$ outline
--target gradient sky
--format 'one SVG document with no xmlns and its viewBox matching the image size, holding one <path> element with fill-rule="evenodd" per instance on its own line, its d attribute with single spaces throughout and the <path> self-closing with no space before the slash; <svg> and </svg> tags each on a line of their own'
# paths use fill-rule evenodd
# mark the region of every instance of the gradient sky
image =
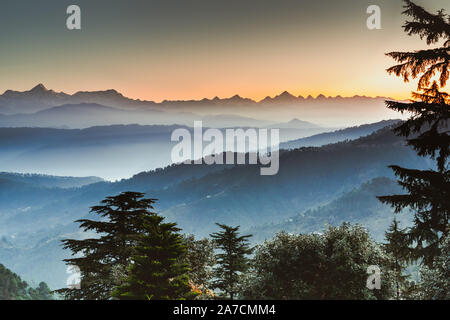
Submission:
<svg viewBox="0 0 450 320">
<path fill-rule="evenodd" d="M 426 47 L 425 41 L 404 34 L 401 27 L 405 17 L 401 15 L 402 4 L 401 0 L 314 0 L 310 1 L 296 0 L 122 0 L 56 0 L 52 1 L 2 0 L 0 6 L 0 93 L 7 89 L 28 90 L 39 82 L 55 90 L 71 93 L 81 90 L 101 90 L 113 88 L 130 97 L 159 101 L 163 99 L 194 99 L 231 96 L 237 93 L 243 96 L 259 99 L 287 90 L 296 95 L 318 94 L 351 96 L 355 94 L 406 98 L 415 87 L 414 82 L 406 86 L 399 77 L 386 75 L 385 69 L 394 62 L 383 54 L 388 51 L 418 49 Z M 82 31 L 70 31 L 66 29 L 66 7 L 71 4 L 78 4 L 82 11 Z M 371 4 L 380 5 L 382 15 L 382 30 L 367 30 L 366 25 L 366 8 Z M 448 0 L 416 0 L 433 12 L 441 8 L 450 9 Z"/>
</svg>

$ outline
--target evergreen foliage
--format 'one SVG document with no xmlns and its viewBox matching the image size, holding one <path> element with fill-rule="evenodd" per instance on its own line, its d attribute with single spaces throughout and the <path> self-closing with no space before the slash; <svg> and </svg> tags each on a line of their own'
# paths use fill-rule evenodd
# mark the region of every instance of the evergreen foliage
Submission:
<svg viewBox="0 0 450 320">
<path fill-rule="evenodd" d="M 421 270 L 421 282 L 419 285 L 420 290 L 419 293 L 419 298 L 429 300 L 450 300 L 450 238 L 448 235 L 443 242 L 441 255 L 434 260 L 431 267 L 423 266 Z"/>
<path fill-rule="evenodd" d="M 419 35 L 421 39 L 426 38 L 427 44 L 436 44 L 442 40 L 443 44 L 436 48 L 407 52 L 391 52 L 387 54 L 400 64 L 387 69 L 388 73 L 393 73 L 398 76 L 402 76 L 405 82 L 412 78 L 418 78 L 418 91 L 412 94 L 413 99 L 409 103 L 393 101 L 386 101 L 387 106 L 391 109 L 411 114 L 410 118 L 395 129 L 396 134 L 407 137 L 407 144 L 413 147 L 419 156 L 428 156 L 436 160 L 437 170 L 419 170 L 403 168 L 399 166 L 390 166 L 399 179 L 399 184 L 409 193 L 402 195 L 395 195 L 378 197 L 382 202 L 390 204 L 397 213 L 408 207 L 414 210 L 414 224 L 408 232 L 409 245 L 414 245 L 413 256 L 416 260 L 423 259 L 424 264 L 431 265 L 434 258 L 440 255 L 440 248 L 443 240 L 448 233 L 449 228 L 450 198 L 450 175 L 448 169 L 448 158 L 450 151 L 450 138 L 448 129 L 450 112 L 449 107 L 449 94 L 438 90 L 445 86 L 449 77 L 450 37 L 450 17 L 441 10 L 434 14 L 429 13 L 423 8 L 408 0 L 405 0 L 405 14 L 412 17 L 412 21 L 407 21 L 402 28 L 410 35 Z M 431 81 L 435 77 L 439 77 L 439 81 Z"/>
<path fill-rule="evenodd" d="M 76 257 L 64 260 L 70 265 L 76 266 L 80 269 L 81 275 L 80 289 L 61 289 L 56 291 L 67 299 L 94 300 L 98 299 L 103 300 L 110 299 L 113 289 L 122 283 L 122 279 L 127 275 L 127 269 L 130 262 L 130 257 L 134 254 L 137 241 L 140 236 L 148 231 L 147 220 L 155 215 L 152 211 L 156 199 L 145 199 L 143 193 L 131 192 L 125 192 L 116 196 L 108 197 L 102 201 L 100 206 L 93 206 L 90 211 L 100 216 L 101 221 L 97 221 L 85 219 L 77 220 L 84 231 L 94 231 L 100 237 L 80 240 L 70 239 L 63 240 L 64 248 L 71 250 Z"/>
<path fill-rule="evenodd" d="M 191 299 L 195 297 L 195 293 L 191 291 L 187 275 L 189 270 L 186 264 L 178 261 L 186 252 L 182 236 L 178 234 L 179 228 L 176 228 L 176 223 L 163 223 L 164 218 L 155 214 L 145 218 L 145 233 L 140 236 L 136 248 L 135 253 L 131 259 L 131 264 L 128 276 L 124 283 L 113 292 L 113 296 L 120 299 L 145 300 L 166 300 Z"/>
<path fill-rule="evenodd" d="M 247 271 L 249 264 L 249 260 L 246 256 L 252 253 L 253 249 L 250 248 L 248 244 L 248 238 L 252 237 L 249 235 L 239 236 L 239 226 L 233 227 L 217 223 L 217 225 L 223 230 L 218 232 L 211 234 L 220 253 L 216 254 L 217 265 L 214 270 L 216 280 L 213 281 L 212 287 L 218 289 L 224 293 L 224 298 L 234 299 L 240 290 L 239 285 L 242 279 L 242 274 Z"/>
<path fill-rule="evenodd" d="M 410 261 L 410 253 L 409 244 L 407 236 L 406 229 L 401 229 L 397 220 L 396 221 L 395 217 L 392 223 L 385 235 L 387 242 L 384 246 L 387 253 L 391 254 L 393 257 L 393 263 L 392 268 L 395 273 L 396 299 L 399 300 L 402 292 L 404 288 L 408 286 L 407 279 L 408 277 L 403 274 L 404 269 L 408 266 L 408 262 Z"/>
</svg>

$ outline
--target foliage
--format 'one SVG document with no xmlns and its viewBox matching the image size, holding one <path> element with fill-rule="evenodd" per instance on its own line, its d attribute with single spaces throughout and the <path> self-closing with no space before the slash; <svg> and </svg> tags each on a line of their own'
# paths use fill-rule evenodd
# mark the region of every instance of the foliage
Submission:
<svg viewBox="0 0 450 320">
<path fill-rule="evenodd" d="M 384 246 L 385 250 L 393 256 L 393 263 L 392 268 L 395 273 L 396 299 L 400 299 L 401 293 L 409 284 L 407 281 L 408 277 L 403 274 L 405 268 L 407 267 L 410 260 L 410 250 L 409 245 L 408 236 L 405 229 L 401 229 L 397 220 L 394 218 L 393 222 L 385 234 L 387 242 Z"/>
<path fill-rule="evenodd" d="M 283 232 L 278 234 L 272 239 L 257 247 L 253 261 L 251 271 L 246 278 L 243 295 L 247 299 L 387 299 L 393 296 L 394 290 L 394 276 L 389 269 L 392 259 L 369 236 L 366 230 L 357 225 L 353 226 L 345 223 L 339 227 L 331 227 L 322 234 L 288 234 Z M 372 264 L 381 267 L 381 290 L 370 290 L 365 286 L 368 277 L 367 268 Z"/>
<path fill-rule="evenodd" d="M 388 73 L 393 73 L 397 76 L 402 76 L 405 82 L 409 81 L 410 77 L 415 78 L 419 77 L 418 89 L 427 88 L 430 84 L 430 80 L 437 71 L 442 75 L 439 77 L 441 87 L 445 86 L 449 73 L 449 53 L 448 49 L 450 45 L 450 17 L 445 13 L 443 9 L 434 14 L 428 12 L 422 7 L 415 4 L 409 0 L 404 0 L 405 4 L 405 10 L 403 13 L 408 16 L 412 17 L 413 21 L 407 21 L 403 26 L 404 31 L 410 35 L 419 35 L 421 39 L 425 38 L 428 45 L 434 44 L 444 39 L 442 47 L 426 50 L 420 50 L 412 52 L 391 52 L 387 54 L 401 64 L 388 68 Z"/>
<path fill-rule="evenodd" d="M 139 238 L 135 252 L 131 258 L 131 264 L 128 276 L 123 284 L 114 290 L 113 296 L 120 299 L 147 300 L 163 300 L 190 299 L 194 298 L 196 294 L 191 290 L 188 279 L 187 274 L 189 270 L 186 264 L 179 262 L 179 259 L 186 253 L 186 249 L 183 243 L 183 238 L 178 233 L 179 230 L 174 223 L 162 223 L 163 217 L 154 214 L 145 218 L 145 232 Z"/>
<path fill-rule="evenodd" d="M 247 255 L 251 254 L 253 250 L 248 246 L 248 238 L 252 237 L 249 235 L 239 236 L 239 226 L 233 227 L 217 223 L 217 225 L 223 230 L 218 232 L 211 234 L 220 253 L 216 254 L 217 265 L 214 270 L 216 280 L 213 281 L 212 287 L 219 290 L 224 293 L 224 298 L 226 297 L 232 300 L 234 299 L 240 290 L 239 285 L 242 278 L 242 273 L 247 271 L 249 265 Z"/>
<path fill-rule="evenodd" d="M 399 179 L 399 183 L 409 194 L 395 195 L 378 197 L 382 202 L 390 204 L 398 214 L 403 208 L 409 207 L 414 210 L 414 226 L 408 231 L 409 245 L 415 244 L 413 252 L 415 259 L 423 259 L 424 264 L 431 265 L 434 258 L 440 255 L 440 247 L 443 239 L 448 233 L 448 228 L 450 209 L 450 174 L 448 170 L 448 158 L 450 151 L 450 138 L 448 128 L 450 112 L 449 107 L 449 94 L 438 90 L 445 86 L 449 76 L 450 38 L 450 17 L 441 10 L 436 14 L 432 14 L 409 0 L 405 0 L 405 14 L 412 17 L 413 21 L 407 21 L 403 27 L 409 35 L 415 34 L 426 39 L 428 45 L 444 41 L 441 47 L 411 52 L 392 52 L 387 54 L 399 63 L 386 71 L 402 77 L 406 82 L 411 78 L 419 78 L 417 92 L 413 93 L 411 102 L 386 101 L 388 108 L 398 111 L 411 114 L 410 118 L 395 129 L 396 134 L 407 137 L 407 144 L 415 150 L 419 156 L 430 157 L 436 160 L 437 170 L 426 170 L 408 169 L 397 166 L 390 166 Z M 439 83 L 431 80 L 439 74 Z"/>
<path fill-rule="evenodd" d="M 53 300 L 53 295 L 51 291 L 45 282 L 41 282 L 38 287 L 32 288 L 16 274 L 12 272 L 4 266 L 0 264 L 0 300 Z"/>
<path fill-rule="evenodd" d="M 421 269 L 420 297 L 419 298 L 433 300 L 450 300 L 450 238 L 448 235 L 443 242 L 442 251 L 441 255 L 434 260 L 431 266 L 432 267 L 424 266 Z"/>
<path fill-rule="evenodd" d="M 181 258 L 181 260 L 188 265 L 189 270 L 187 274 L 190 280 L 191 287 L 200 295 L 196 299 L 209 299 L 215 296 L 210 287 L 211 286 L 211 282 L 214 276 L 213 268 L 216 263 L 214 252 L 215 244 L 211 239 L 205 238 L 197 241 L 193 235 L 188 235 L 183 237 L 183 242 L 186 247 L 186 252 Z"/>
<path fill-rule="evenodd" d="M 92 212 L 99 215 L 104 221 L 97 221 L 85 219 L 79 220 L 80 226 L 84 231 L 95 231 L 100 237 L 81 240 L 67 239 L 63 240 L 65 250 L 69 248 L 76 257 L 64 260 L 70 265 L 77 266 L 80 270 L 82 276 L 81 280 L 80 289 L 61 289 L 56 291 L 68 299 L 82 300 L 110 299 L 112 290 L 122 283 L 122 279 L 127 273 L 127 268 L 130 262 L 130 258 L 135 252 L 135 247 L 139 236 L 147 231 L 147 226 L 143 224 L 155 214 L 149 210 L 154 210 L 153 205 L 156 199 L 145 199 L 143 193 L 125 192 L 117 196 L 109 197 L 102 201 L 102 205 L 92 207 Z"/>
</svg>

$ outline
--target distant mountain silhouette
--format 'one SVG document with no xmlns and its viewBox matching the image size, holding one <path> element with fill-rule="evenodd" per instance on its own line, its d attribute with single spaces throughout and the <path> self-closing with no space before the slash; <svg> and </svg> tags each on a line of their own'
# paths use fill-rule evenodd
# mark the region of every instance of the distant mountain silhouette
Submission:
<svg viewBox="0 0 450 320">
<path fill-rule="evenodd" d="M 160 102 L 132 99 L 113 89 L 102 91 L 82 91 L 72 94 L 60 93 L 47 89 L 41 83 L 31 90 L 23 92 L 8 90 L 0 96 L 0 126 L 43 126 L 58 127 L 65 126 L 79 128 L 95 125 L 122 124 L 136 123 L 145 124 L 176 124 L 192 125 L 194 120 L 199 120 L 205 116 L 228 115 L 251 118 L 253 122 L 247 122 L 240 120 L 238 124 L 225 123 L 220 126 L 254 126 L 255 119 L 266 121 L 272 124 L 286 121 L 295 118 L 318 124 L 324 127 L 345 127 L 358 124 L 378 121 L 399 117 L 398 113 L 386 108 L 384 102 L 388 98 L 380 97 L 369 97 L 356 95 L 352 97 L 330 97 L 320 94 L 315 97 L 309 95 L 305 98 L 301 96 L 297 97 L 286 91 L 274 97 L 267 97 L 259 101 L 243 97 L 237 94 L 228 98 L 205 98 L 198 100 L 165 100 Z M 37 121 L 26 122 L 21 120 L 21 124 L 16 124 L 16 118 L 4 118 L 7 116 L 21 114 L 33 114 L 40 111 L 63 105 L 76 105 L 78 104 L 102 105 L 129 112 L 107 122 L 109 115 L 97 120 L 93 117 L 85 124 L 80 120 L 77 124 L 77 118 L 63 120 L 71 124 L 46 121 L 41 124 Z M 155 115 L 155 112 L 162 112 L 166 114 Z"/>
<path fill-rule="evenodd" d="M 286 91 L 285 91 L 279 95 L 272 98 L 273 97 L 268 96 L 259 102 L 262 104 L 281 103 L 289 103 L 301 101 L 302 99 L 293 95 Z"/>
<path fill-rule="evenodd" d="M 23 98 L 48 99 L 61 98 L 65 98 L 69 96 L 68 94 L 62 93 L 56 93 L 56 92 L 52 90 L 48 90 L 43 84 L 39 84 L 34 87 L 28 91 L 21 92 L 19 91 L 7 90 L 2 96 L 2 98 L 16 98 L 18 99 Z"/>
<path fill-rule="evenodd" d="M 10 90 L 5 91 L 0 97 L 0 114 L 27 113 L 31 113 L 53 106 L 64 103 L 71 96 L 64 93 L 58 93 L 52 90 L 47 90 L 43 84 L 39 84 L 28 91 L 21 92 Z"/>
<path fill-rule="evenodd" d="M 198 100 L 164 100 L 161 102 L 155 104 L 161 107 L 170 107 L 168 106 L 177 107 L 181 107 L 202 106 L 227 105 L 235 105 L 256 104 L 256 101 L 247 98 L 243 98 L 238 95 L 231 96 L 233 97 L 221 99 L 216 96 L 215 98 L 211 99 L 205 98 Z"/>
<path fill-rule="evenodd" d="M 24 92 L 9 90 L 5 91 L 0 97 L 0 114 L 25 113 L 29 113 L 63 104 L 71 104 L 90 103 L 122 108 L 162 108 L 170 106 L 177 107 L 202 106 L 206 105 L 211 106 L 230 106 L 280 104 L 294 104 L 301 103 L 305 101 L 340 100 L 384 100 L 384 97 L 378 97 L 374 98 L 356 95 L 352 97 L 344 98 L 340 96 L 334 97 L 326 97 L 320 93 L 316 98 L 309 96 L 306 99 L 301 96 L 297 97 L 286 91 L 274 97 L 267 97 L 258 102 L 248 98 L 243 98 L 237 94 L 229 98 L 220 98 L 193 100 L 165 100 L 159 103 L 152 101 L 133 99 L 127 97 L 113 89 L 101 91 L 80 91 L 71 95 L 62 92 L 58 93 L 52 90 L 47 89 L 43 84 L 38 84 L 30 90 Z"/>
<path fill-rule="evenodd" d="M 132 110 L 128 111 L 110 106 L 106 106 L 95 103 L 81 103 L 77 104 L 65 104 L 52 107 L 32 113 L 28 113 L 5 115 L 0 115 L 0 127 L 65 127 L 80 128 L 98 125 L 103 125 L 123 123 L 135 123 L 141 121 L 145 121 L 146 118 L 151 119 L 152 122 L 164 122 L 171 117 L 162 111 L 148 109 L 144 111 L 138 111 Z"/>
<path fill-rule="evenodd" d="M 32 113 L 38 111 L 65 104 L 80 104 L 84 103 L 99 104 L 121 108 L 138 108 L 143 106 L 150 107 L 154 103 L 150 101 L 141 102 L 140 100 L 135 100 L 125 97 L 113 89 L 102 91 L 84 92 L 80 91 L 72 95 L 61 92 L 60 93 L 47 89 L 43 84 L 39 84 L 30 90 L 24 92 L 9 90 L 5 91 L 0 97 L 0 114 Z"/>
<path fill-rule="evenodd" d="M 316 129 L 321 127 L 313 123 L 307 121 L 303 121 L 296 118 L 293 119 L 284 123 L 280 123 L 274 124 L 269 126 L 269 128 L 290 129 Z"/>
</svg>

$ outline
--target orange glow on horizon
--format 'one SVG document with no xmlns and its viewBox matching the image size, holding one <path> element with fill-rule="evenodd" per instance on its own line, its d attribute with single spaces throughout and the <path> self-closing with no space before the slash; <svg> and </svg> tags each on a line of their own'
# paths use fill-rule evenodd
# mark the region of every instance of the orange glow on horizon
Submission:
<svg viewBox="0 0 450 320">
<path fill-rule="evenodd" d="M 88 88 L 83 87 L 78 89 L 65 90 L 62 88 L 54 88 L 44 83 L 47 89 L 51 89 L 57 92 L 64 92 L 68 94 L 73 94 L 80 91 L 104 91 L 114 89 L 126 97 L 135 100 L 152 101 L 159 103 L 165 100 L 174 101 L 181 100 L 185 101 L 190 100 L 214 99 L 216 97 L 223 99 L 230 98 L 237 95 L 243 98 L 248 98 L 258 102 L 267 97 L 273 98 L 281 94 L 285 91 L 296 97 L 302 96 L 306 99 L 309 95 L 315 98 L 320 95 L 333 98 L 339 96 L 346 98 L 357 96 L 364 96 L 372 98 L 381 97 L 399 100 L 407 100 L 411 98 L 411 90 L 406 90 L 402 92 L 388 93 L 384 94 L 380 92 L 372 91 L 363 92 L 357 91 L 352 92 L 348 91 L 320 89 L 310 90 L 282 90 L 284 89 L 265 91 L 248 91 L 246 92 L 237 90 L 220 90 L 220 92 L 210 92 L 198 93 L 180 92 L 174 93 L 169 90 L 156 94 L 152 90 L 139 88 L 121 87 L 113 87 L 91 86 Z M 29 87 L 20 89 L 24 91 L 31 89 Z"/>
</svg>

